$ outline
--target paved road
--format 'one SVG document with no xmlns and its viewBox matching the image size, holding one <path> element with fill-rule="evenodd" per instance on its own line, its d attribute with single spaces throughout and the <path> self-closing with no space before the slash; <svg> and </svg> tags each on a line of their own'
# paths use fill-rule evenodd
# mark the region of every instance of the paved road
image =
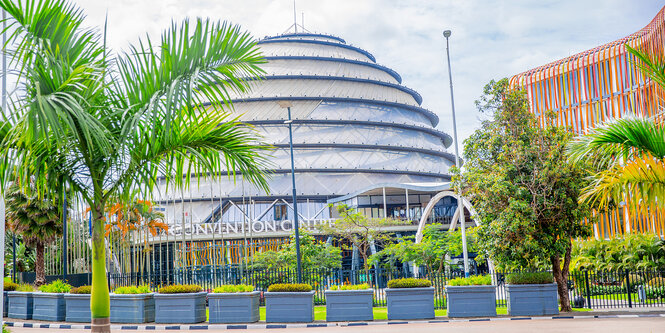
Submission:
<svg viewBox="0 0 665 333">
<path fill-rule="evenodd" d="M 648 318 L 619 318 L 583 319 L 530 320 L 479 322 L 458 322 L 422 324 L 377 325 L 346 327 L 302 328 L 268 330 L 273 333 L 287 332 L 292 333 L 376 333 L 381 332 L 392 333 L 439 333 L 443 332 L 466 333 L 499 333 L 503 332 L 510 333 L 578 332 L 599 333 L 624 332 L 636 333 L 649 332 L 665 332 L 665 317 L 650 317 Z M 48 329 L 28 328 L 17 328 L 11 327 L 11 331 L 16 333 L 48 331 Z M 49 331 L 62 332 L 86 332 L 82 330 L 63 330 L 59 329 Z M 267 330 L 243 330 L 239 332 L 265 333 Z M 140 332 L 176 332 L 178 331 L 154 330 Z M 208 330 L 215 332 L 230 332 L 221 330 Z M 138 332 L 136 331 L 123 331 L 127 332 Z"/>
</svg>

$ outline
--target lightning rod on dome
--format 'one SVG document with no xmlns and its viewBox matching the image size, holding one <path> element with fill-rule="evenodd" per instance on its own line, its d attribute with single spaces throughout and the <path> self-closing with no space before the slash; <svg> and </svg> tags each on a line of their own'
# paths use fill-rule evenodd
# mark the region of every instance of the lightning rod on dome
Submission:
<svg viewBox="0 0 665 333">
<path fill-rule="evenodd" d="M 293 29 L 294 33 L 298 34 L 298 28 L 300 27 L 301 32 L 305 33 L 305 32 L 309 33 L 310 31 L 305 28 L 304 25 L 304 12 L 301 12 L 301 24 L 297 24 L 297 18 L 296 1 L 294 0 L 293 3 L 293 20 L 294 20 L 293 24 L 289 26 L 289 27 L 283 34 L 289 33 L 293 27 Z"/>
</svg>

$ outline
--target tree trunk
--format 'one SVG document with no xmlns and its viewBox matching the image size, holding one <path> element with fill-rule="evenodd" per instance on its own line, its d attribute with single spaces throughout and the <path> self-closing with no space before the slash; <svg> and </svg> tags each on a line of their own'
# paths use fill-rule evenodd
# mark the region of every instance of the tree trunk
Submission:
<svg viewBox="0 0 665 333">
<path fill-rule="evenodd" d="M 93 215 L 92 258 L 92 280 L 91 303 L 90 302 L 92 321 L 92 332 L 110 332 L 110 299 L 106 274 L 106 266 L 103 207 L 103 203 L 94 206 L 92 210 Z"/>
<path fill-rule="evenodd" d="M 45 278 L 44 255 L 44 244 L 41 242 L 37 242 L 36 247 L 35 271 L 36 275 L 34 285 L 38 287 L 45 283 Z"/>
<path fill-rule="evenodd" d="M 571 256 L 571 245 L 569 241 L 564 258 L 564 263 L 563 268 L 561 267 L 560 258 L 558 255 L 551 257 L 552 269 L 554 278 L 557 284 L 557 288 L 561 307 L 561 312 L 571 312 L 572 310 L 570 303 L 568 288 L 568 283 L 569 267 Z"/>
</svg>

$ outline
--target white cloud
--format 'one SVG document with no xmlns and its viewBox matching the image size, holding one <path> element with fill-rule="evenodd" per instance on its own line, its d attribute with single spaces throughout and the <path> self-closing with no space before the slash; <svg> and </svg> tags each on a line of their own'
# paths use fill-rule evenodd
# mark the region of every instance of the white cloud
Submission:
<svg viewBox="0 0 665 333">
<path fill-rule="evenodd" d="M 299 0 L 297 16 L 300 21 L 301 11 L 305 11 L 305 26 L 310 30 L 340 36 L 350 43 L 372 52 L 379 63 L 394 69 L 404 78 L 403 83 L 421 93 L 424 99 L 423 106 L 438 114 L 441 119 L 439 129 L 452 134 L 448 79 L 445 58 L 445 40 L 441 34 L 444 29 L 452 30 L 451 49 L 458 127 L 460 139 L 468 137 L 478 125 L 478 115 L 473 102 L 480 94 L 484 85 L 491 79 L 509 76 L 628 35 L 640 29 L 650 22 L 663 5 L 661 0 L 643 0 L 630 3 L 618 0 L 595 1 L 591 0 L 538 1 L 424 0 L 329 0 L 305 1 Z M 146 33 L 155 38 L 174 20 L 178 21 L 188 17 L 205 17 L 227 20 L 240 24 L 258 37 L 283 33 L 293 21 L 292 0 L 194 0 L 188 1 L 166 0 L 78 0 L 88 16 L 88 24 L 102 27 L 108 11 L 108 44 L 116 50 L 126 49 L 127 45 Z"/>
</svg>

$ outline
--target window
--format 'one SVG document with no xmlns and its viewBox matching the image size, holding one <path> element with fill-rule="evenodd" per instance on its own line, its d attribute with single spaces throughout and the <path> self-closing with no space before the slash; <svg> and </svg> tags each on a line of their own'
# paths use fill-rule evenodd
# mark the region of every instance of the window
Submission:
<svg viewBox="0 0 665 333">
<path fill-rule="evenodd" d="M 283 204 L 276 204 L 274 207 L 274 220 L 279 221 L 288 219 L 288 216 L 287 205 Z"/>
</svg>

